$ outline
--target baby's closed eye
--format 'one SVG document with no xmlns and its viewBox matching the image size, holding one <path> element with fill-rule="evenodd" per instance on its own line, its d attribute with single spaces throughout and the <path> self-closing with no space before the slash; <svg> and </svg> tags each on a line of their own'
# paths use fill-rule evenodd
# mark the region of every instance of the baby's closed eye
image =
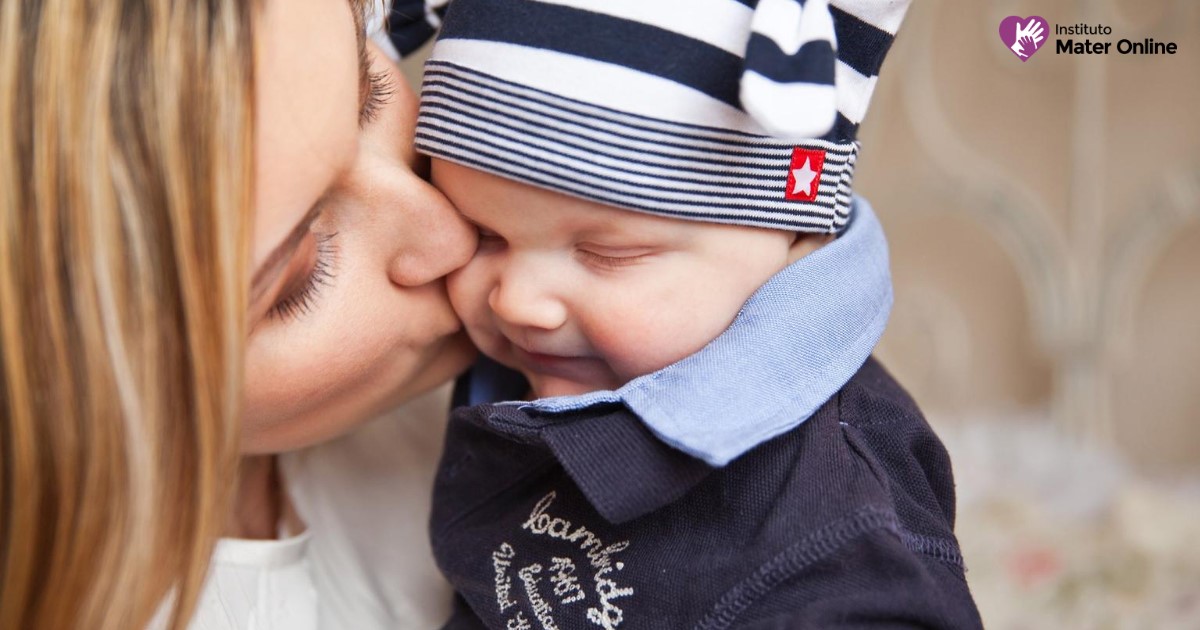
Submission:
<svg viewBox="0 0 1200 630">
<path fill-rule="evenodd" d="M 644 246 L 610 246 L 595 244 L 581 244 L 576 247 L 577 255 L 583 263 L 604 269 L 616 269 L 630 266 L 645 262 L 658 252 L 655 248 Z"/>
</svg>

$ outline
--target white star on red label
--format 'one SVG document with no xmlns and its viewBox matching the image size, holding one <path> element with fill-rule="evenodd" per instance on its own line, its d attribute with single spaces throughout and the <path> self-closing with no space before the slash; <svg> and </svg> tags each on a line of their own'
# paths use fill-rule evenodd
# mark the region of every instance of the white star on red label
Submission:
<svg viewBox="0 0 1200 630">
<path fill-rule="evenodd" d="M 818 173 L 810 168 L 809 160 L 806 158 L 801 168 L 797 169 L 792 169 L 792 174 L 794 181 L 793 187 L 790 193 L 808 196 L 812 196 L 812 185 L 818 174 Z"/>
<path fill-rule="evenodd" d="M 787 179 L 787 186 L 784 191 L 786 199 L 811 202 L 815 200 L 820 189 L 820 178 L 823 170 L 826 154 L 824 150 L 794 147 Z"/>
</svg>

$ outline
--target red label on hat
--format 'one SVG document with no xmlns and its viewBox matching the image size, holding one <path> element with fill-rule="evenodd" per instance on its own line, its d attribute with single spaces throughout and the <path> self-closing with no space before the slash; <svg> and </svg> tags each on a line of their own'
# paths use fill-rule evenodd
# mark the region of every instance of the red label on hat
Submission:
<svg viewBox="0 0 1200 630">
<path fill-rule="evenodd" d="M 824 150 L 813 150 L 796 147 L 793 151 L 790 168 L 788 174 L 785 198 L 789 200 L 814 201 L 818 191 L 826 153 Z"/>
</svg>

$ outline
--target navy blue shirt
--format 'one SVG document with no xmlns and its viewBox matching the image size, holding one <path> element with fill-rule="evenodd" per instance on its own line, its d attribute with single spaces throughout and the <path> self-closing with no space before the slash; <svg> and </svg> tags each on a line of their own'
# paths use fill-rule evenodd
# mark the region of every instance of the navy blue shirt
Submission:
<svg viewBox="0 0 1200 630">
<path fill-rule="evenodd" d="M 947 453 L 909 396 L 873 358 L 805 422 L 718 468 L 668 446 L 623 404 L 597 405 L 566 414 L 548 414 L 529 405 L 490 404 L 458 409 L 452 416 L 434 494 L 431 533 L 435 558 L 461 598 L 448 628 L 821 628 L 890 627 L 977 628 L 982 625 L 964 578 L 963 562 L 953 532 L 955 492 Z"/>
</svg>

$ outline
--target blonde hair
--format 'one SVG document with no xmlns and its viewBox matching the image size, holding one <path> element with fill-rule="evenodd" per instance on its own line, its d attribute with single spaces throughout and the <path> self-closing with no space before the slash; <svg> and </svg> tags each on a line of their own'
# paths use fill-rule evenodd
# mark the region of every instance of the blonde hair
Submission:
<svg viewBox="0 0 1200 630">
<path fill-rule="evenodd" d="M 52 628 L 123 629 L 144 627 L 164 601 L 175 602 L 170 625 L 182 628 L 195 605 L 214 542 L 224 524 L 237 461 L 239 388 L 246 327 L 251 206 L 253 94 L 252 6 L 250 0 L 6 0 L 0 3 L 0 628 Z"/>
</svg>

